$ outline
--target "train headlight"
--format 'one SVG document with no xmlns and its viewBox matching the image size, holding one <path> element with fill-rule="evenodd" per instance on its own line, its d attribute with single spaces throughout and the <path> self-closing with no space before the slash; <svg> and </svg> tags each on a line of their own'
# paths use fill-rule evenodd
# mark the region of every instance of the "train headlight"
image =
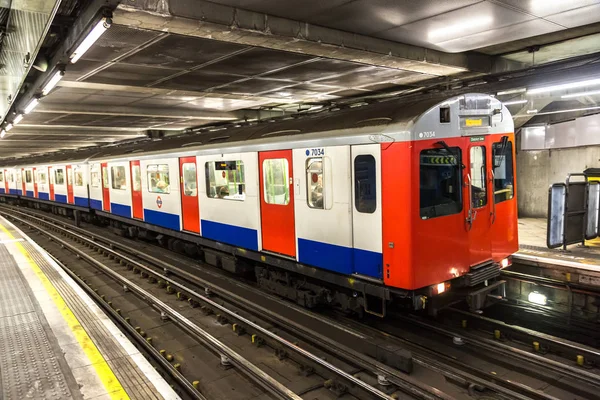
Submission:
<svg viewBox="0 0 600 400">
<path fill-rule="evenodd" d="M 508 257 L 502 260 L 501 259 L 500 265 L 502 269 L 507 267 L 511 265 L 513 263 L 511 262 L 512 260 Z"/>
<path fill-rule="evenodd" d="M 433 295 L 438 295 L 443 293 L 449 290 L 451 286 L 450 282 L 443 282 L 438 284 L 431 286 L 431 290 Z"/>
<path fill-rule="evenodd" d="M 538 292 L 535 291 L 530 293 L 529 292 L 528 299 L 529 302 L 541 305 L 546 305 L 547 301 L 547 296 Z"/>
<path fill-rule="evenodd" d="M 442 282 L 437 285 L 437 294 L 440 294 L 444 292 L 445 290 L 445 283 Z"/>
</svg>

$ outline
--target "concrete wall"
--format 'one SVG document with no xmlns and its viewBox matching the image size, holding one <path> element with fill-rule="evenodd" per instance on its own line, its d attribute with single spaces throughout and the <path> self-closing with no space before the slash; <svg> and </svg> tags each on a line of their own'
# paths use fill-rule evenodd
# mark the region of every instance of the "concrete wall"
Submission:
<svg viewBox="0 0 600 400">
<path fill-rule="evenodd" d="M 600 167 L 600 146 L 587 146 L 573 148 L 533 151 L 519 151 L 516 158 L 517 166 L 518 208 L 520 217 L 547 217 L 548 188 L 552 183 L 564 182 L 568 173 L 580 173 L 587 168 Z"/>
</svg>

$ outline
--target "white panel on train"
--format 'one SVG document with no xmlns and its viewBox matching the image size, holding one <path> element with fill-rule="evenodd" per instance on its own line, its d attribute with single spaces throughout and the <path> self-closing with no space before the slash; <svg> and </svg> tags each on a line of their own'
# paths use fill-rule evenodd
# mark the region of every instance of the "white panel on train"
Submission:
<svg viewBox="0 0 600 400">
<path fill-rule="evenodd" d="M 148 223 L 178 231 L 181 231 L 181 204 L 179 182 L 179 167 L 178 158 L 169 158 L 146 160 L 141 160 L 140 165 L 142 176 L 142 199 L 144 211 L 144 221 Z"/>
<path fill-rule="evenodd" d="M 294 173 L 295 211 L 297 246 L 298 251 L 297 258 L 302 263 L 312 265 L 342 273 L 349 274 L 353 272 L 352 261 L 351 191 L 350 146 L 328 147 L 295 149 L 293 153 Z"/>
<path fill-rule="evenodd" d="M 354 273 L 382 279 L 382 265 L 383 261 L 382 250 L 381 168 L 381 144 L 369 144 L 367 145 L 355 145 L 351 147 L 352 159 L 352 172 L 353 224 L 353 253 Z"/>
<path fill-rule="evenodd" d="M 35 173 L 36 177 L 36 180 L 38 188 L 38 198 L 44 200 L 50 200 L 49 194 L 51 189 L 49 188 L 50 182 L 50 178 L 48 174 L 48 166 L 44 165 L 40 166 L 39 165 L 35 167 L 36 171 Z"/>
<path fill-rule="evenodd" d="M 89 174 L 89 189 L 90 207 L 98 210 L 102 210 L 102 200 L 103 194 L 102 190 L 101 173 L 101 165 L 98 161 L 90 164 L 88 168 Z"/>
<path fill-rule="evenodd" d="M 14 195 L 18 194 L 17 189 L 17 180 L 18 178 L 16 172 L 16 168 L 8 168 L 8 173 L 10 177 L 9 182 L 9 193 Z"/>
<path fill-rule="evenodd" d="M 110 162 L 107 164 L 109 176 L 110 209 L 112 214 L 118 215 L 127 218 L 131 218 L 132 214 L 132 209 L 131 184 L 129 174 L 129 166 L 128 162 L 121 161 L 119 162 Z"/>
<path fill-rule="evenodd" d="M 217 241 L 253 250 L 261 250 L 260 219 L 259 221 L 260 210 L 258 166 L 258 153 L 254 152 L 236 153 L 220 155 L 198 156 L 197 161 L 199 188 L 201 231 L 202 236 Z"/>
<path fill-rule="evenodd" d="M 31 167 L 27 167 L 23 168 L 23 181 L 25 184 L 25 193 L 23 193 L 24 196 L 29 197 L 34 197 L 34 180 L 33 171 Z"/>
<path fill-rule="evenodd" d="M 64 164 L 52 165 L 52 181 L 54 184 L 54 194 L 56 202 L 67 203 L 67 178 L 66 165 Z"/>
<path fill-rule="evenodd" d="M 88 165 L 83 163 L 81 164 L 72 164 L 73 174 L 73 184 L 74 204 L 80 206 L 85 207 L 89 207 L 88 194 Z"/>
</svg>

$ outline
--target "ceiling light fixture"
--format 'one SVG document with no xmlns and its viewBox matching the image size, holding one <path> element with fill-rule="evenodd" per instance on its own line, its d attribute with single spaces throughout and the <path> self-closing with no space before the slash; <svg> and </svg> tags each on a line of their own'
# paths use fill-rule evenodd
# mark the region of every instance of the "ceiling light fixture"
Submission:
<svg viewBox="0 0 600 400">
<path fill-rule="evenodd" d="M 581 97 L 585 96 L 596 95 L 600 94 L 600 90 L 595 90 L 593 91 L 581 92 L 572 94 L 562 95 L 561 98 L 570 98 Z"/>
<path fill-rule="evenodd" d="M 600 79 L 595 79 L 587 80 L 583 81 L 573 82 L 562 84 L 543 87 L 531 89 L 528 89 L 527 92 L 528 95 L 544 93 L 553 91 L 557 91 L 575 88 L 600 85 Z"/>
<path fill-rule="evenodd" d="M 429 32 L 428 35 L 428 40 L 433 41 L 440 40 L 444 41 L 455 38 L 451 36 L 464 35 L 476 33 L 479 28 L 487 27 L 493 23 L 494 19 L 492 16 L 479 16 L 475 18 L 464 19 L 459 23 L 443 27 Z"/>
<path fill-rule="evenodd" d="M 76 63 L 91 47 L 112 25 L 112 19 L 109 17 L 103 17 L 98 21 L 94 27 L 71 55 L 70 60 L 71 63 Z"/>
<path fill-rule="evenodd" d="M 528 102 L 528 100 L 524 99 L 523 100 L 519 100 L 504 102 L 501 103 L 506 106 L 511 105 L 520 104 L 524 104 Z"/>
<path fill-rule="evenodd" d="M 20 123 L 23 118 L 23 114 L 18 114 L 14 119 L 13 121 L 13 125 L 18 125 L 16 124 Z"/>
<path fill-rule="evenodd" d="M 556 114 L 570 112 L 587 111 L 596 110 L 600 110 L 600 106 L 592 106 L 590 107 L 578 108 L 552 111 L 542 112 L 535 114 L 538 115 L 538 116 Z M 528 115 L 522 114 L 518 115 L 513 115 L 513 118 L 519 118 L 528 117 Z"/>
<path fill-rule="evenodd" d="M 503 91 L 497 92 L 497 96 L 513 94 L 525 93 L 528 90 L 525 88 L 517 88 L 519 89 L 514 89 Z"/>
<path fill-rule="evenodd" d="M 4 138 L 7 132 L 5 131 L 7 130 L 2 129 L 0 132 L 0 139 Z"/>
<path fill-rule="evenodd" d="M 538 110 L 536 109 L 529 109 L 531 110 L 527 110 L 527 114 L 534 114 L 538 112 Z"/>
<path fill-rule="evenodd" d="M 42 95 L 46 96 L 51 91 L 55 88 L 58 83 L 63 77 L 65 73 L 65 71 L 63 70 L 59 70 L 54 73 L 52 77 L 47 83 L 44 87 L 42 91 Z"/>
<path fill-rule="evenodd" d="M 5 131 L 7 132 L 11 130 L 13 128 L 13 124 L 9 123 L 5 126 Z"/>
<path fill-rule="evenodd" d="M 33 98 L 28 104 L 25 108 L 24 111 L 25 114 L 29 114 L 39 103 L 39 99 L 37 98 Z"/>
</svg>

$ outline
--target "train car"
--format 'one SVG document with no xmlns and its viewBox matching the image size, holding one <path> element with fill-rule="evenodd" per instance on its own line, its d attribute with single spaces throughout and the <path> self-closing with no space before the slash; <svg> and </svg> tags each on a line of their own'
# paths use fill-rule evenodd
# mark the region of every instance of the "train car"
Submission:
<svg viewBox="0 0 600 400">
<path fill-rule="evenodd" d="M 455 296 L 466 296 L 474 310 L 485 306 L 491 292 L 501 296 L 504 282 L 499 279 L 500 269 L 510 264 L 510 255 L 518 250 L 513 117 L 499 101 L 487 95 L 467 94 L 442 101 L 432 98 L 405 104 L 390 101 L 375 105 L 315 114 L 304 118 L 249 125 L 171 139 L 112 147 L 109 154 L 99 153 L 91 157 L 88 164 L 89 204 L 100 218 L 114 218 L 125 226 L 136 226 L 135 232 L 151 231 L 199 245 L 203 250 L 218 250 L 236 257 L 232 262 L 244 259 L 253 264 L 259 285 L 307 305 L 335 303 L 346 309 L 384 315 L 388 302 L 407 302 L 414 308 L 451 301 Z M 56 201 L 64 201 L 70 165 L 53 164 Z"/>
</svg>

